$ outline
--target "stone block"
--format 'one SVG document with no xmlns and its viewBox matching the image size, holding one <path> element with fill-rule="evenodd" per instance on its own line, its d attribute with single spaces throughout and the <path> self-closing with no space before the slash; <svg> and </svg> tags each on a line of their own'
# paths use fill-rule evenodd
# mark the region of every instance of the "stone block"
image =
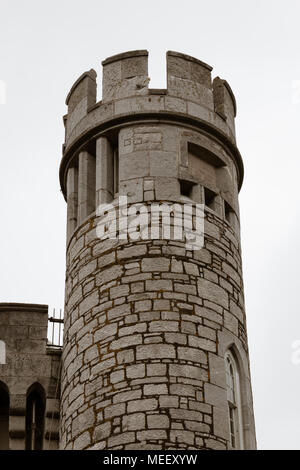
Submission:
<svg viewBox="0 0 300 470">
<path fill-rule="evenodd" d="M 142 312 L 151 310 L 152 304 L 151 300 L 143 300 L 135 302 L 134 309 L 135 312 Z"/>
<path fill-rule="evenodd" d="M 131 179 L 127 179 L 123 181 L 120 181 L 119 190 L 119 195 L 121 196 L 125 196 L 127 197 L 127 201 L 129 204 L 133 203 L 142 202 L 143 200 L 143 179 L 139 178 L 133 179 L 135 178 Z"/>
<path fill-rule="evenodd" d="M 164 395 L 168 393 L 168 389 L 166 384 L 146 384 L 148 385 L 144 385 L 144 395 Z"/>
<path fill-rule="evenodd" d="M 226 444 L 215 439 L 209 438 L 207 439 L 205 439 L 205 444 L 207 449 L 216 450 L 226 450 Z"/>
<path fill-rule="evenodd" d="M 86 314 L 85 313 L 90 310 L 97 305 L 98 305 L 99 301 L 99 297 L 98 292 L 93 292 L 85 298 L 82 301 L 79 306 L 79 309 L 80 315 Z"/>
<path fill-rule="evenodd" d="M 109 437 L 108 440 L 108 448 L 110 448 L 110 449 L 115 447 L 124 445 L 125 444 L 130 443 L 135 441 L 135 433 L 133 432 L 124 432 L 124 433 Z"/>
<path fill-rule="evenodd" d="M 113 396 L 113 402 L 116 403 L 121 403 L 123 402 L 135 400 L 141 398 L 142 393 L 141 390 L 129 390 L 131 391 L 122 392 L 118 393 Z"/>
<path fill-rule="evenodd" d="M 160 272 L 164 272 L 169 271 L 170 264 L 170 260 L 168 258 L 154 257 L 152 258 L 143 258 L 142 263 L 142 271 L 145 272 L 151 272 L 155 271 Z"/>
<path fill-rule="evenodd" d="M 133 431 L 140 430 L 145 428 L 145 414 L 143 413 L 133 413 L 123 417 L 122 420 L 122 427 L 123 431 Z"/>
<path fill-rule="evenodd" d="M 91 442 L 90 434 L 89 432 L 85 432 L 75 439 L 73 447 L 73 450 L 81 450 L 87 447 L 88 447 Z"/>
<path fill-rule="evenodd" d="M 116 335 L 117 333 L 118 324 L 116 323 L 110 323 L 99 329 L 95 331 L 94 335 L 94 339 L 95 343 L 100 342 L 107 339 L 112 337 Z"/>
<path fill-rule="evenodd" d="M 124 370 L 119 370 L 112 372 L 110 375 L 110 380 L 112 384 L 117 384 L 115 383 L 121 382 L 123 381 L 125 377 Z"/>
<path fill-rule="evenodd" d="M 197 282 L 198 291 L 198 295 L 202 298 L 210 301 L 220 305 L 228 309 L 228 292 L 224 289 L 218 285 L 209 281 L 200 278 Z"/>
<path fill-rule="evenodd" d="M 166 370 L 167 366 L 164 364 L 160 364 L 154 363 L 156 364 L 148 364 L 147 367 L 147 376 L 151 377 L 152 376 L 166 376 Z"/>
<path fill-rule="evenodd" d="M 157 201 L 176 201 L 180 196 L 180 184 L 178 178 L 167 177 L 157 176 L 155 179 L 155 192 Z"/>
<path fill-rule="evenodd" d="M 159 291 L 163 292 L 164 291 L 171 291 L 172 289 L 172 282 L 168 280 L 146 280 L 146 291 Z"/>
<path fill-rule="evenodd" d="M 179 404 L 179 398 L 174 396 L 168 395 L 162 395 L 160 396 L 159 397 L 159 404 L 160 408 L 178 408 Z"/>
<path fill-rule="evenodd" d="M 93 411 L 94 410 L 90 408 L 88 409 L 82 413 L 81 413 L 73 420 L 72 425 L 72 435 L 75 437 L 83 430 L 91 427 L 93 424 L 95 420 L 95 416 Z"/>
<path fill-rule="evenodd" d="M 142 150 L 140 151 L 136 151 L 126 155 L 120 156 L 119 165 L 120 177 L 120 181 L 127 181 L 131 179 L 141 178 L 145 177 L 150 176 L 150 162 L 149 155 Z"/>
<path fill-rule="evenodd" d="M 149 152 L 150 166 L 149 172 L 152 177 L 158 176 L 161 177 L 178 177 L 178 154 L 176 151 L 172 152 L 168 151 L 159 151 L 152 150 Z"/>
<path fill-rule="evenodd" d="M 130 413 L 142 411 L 151 411 L 156 410 L 158 406 L 158 402 L 156 398 L 147 398 L 145 399 L 129 401 L 128 404 L 128 408 L 127 406 L 128 413 Z"/>
<path fill-rule="evenodd" d="M 189 335 L 188 340 L 189 347 L 190 346 L 196 348 L 202 349 L 206 351 L 216 352 L 216 348 L 217 348 L 216 342 L 205 338 L 200 338 L 196 336 Z"/>
<path fill-rule="evenodd" d="M 153 430 L 141 431 L 137 432 L 137 438 L 139 441 L 156 440 L 163 440 L 167 439 L 167 435 L 166 431 L 162 430 L 158 430 L 157 429 Z"/>
<path fill-rule="evenodd" d="M 223 409 L 227 409 L 227 404 L 226 391 L 225 389 L 209 383 L 206 383 L 204 386 L 205 401 L 206 403 L 217 407 Z"/>
<path fill-rule="evenodd" d="M 171 385 L 170 386 L 170 393 L 173 395 L 177 395 L 181 397 L 184 396 L 195 397 L 195 387 L 191 385 L 179 384 L 173 384 Z"/>
<path fill-rule="evenodd" d="M 170 433 L 170 438 L 171 442 L 174 442 L 180 445 L 180 444 L 184 444 L 193 445 L 194 443 L 195 436 L 194 432 L 183 430 L 171 430 Z"/>
<path fill-rule="evenodd" d="M 138 256 L 143 256 L 147 253 L 147 249 L 146 245 L 137 245 L 130 247 L 126 247 L 117 251 L 117 258 L 120 260 L 131 258 L 140 257 Z"/>
<path fill-rule="evenodd" d="M 147 418 L 147 422 L 149 429 L 168 429 L 170 426 L 170 421 L 168 416 L 166 415 L 161 414 L 157 415 L 148 415 Z"/>
<path fill-rule="evenodd" d="M 148 344 L 150 345 L 137 346 L 136 355 L 137 360 L 152 359 L 160 359 L 167 358 L 174 359 L 176 356 L 176 352 L 174 346 L 170 345 L 162 344 Z"/>
<path fill-rule="evenodd" d="M 113 299 L 121 297 L 126 296 L 129 294 L 129 286 L 127 285 L 119 285 L 121 286 L 112 287 L 110 290 L 110 298 Z"/>
<path fill-rule="evenodd" d="M 205 379 L 206 375 L 203 370 L 199 367 L 189 365 L 171 364 L 170 364 L 169 368 L 169 372 L 170 376 L 181 377 L 191 378 L 196 379 L 201 381 L 201 380 Z"/>
<path fill-rule="evenodd" d="M 179 333 L 165 333 L 165 341 L 168 343 L 175 344 L 179 344 L 183 345 L 187 344 L 187 335 Z"/>
<path fill-rule="evenodd" d="M 118 403 L 118 404 L 106 406 L 104 409 L 104 413 L 105 419 L 109 419 L 113 418 L 117 416 L 118 417 L 126 413 L 126 404 L 124 403 Z"/>
<path fill-rule="evenodd" d="M 207 358 L 205 353 L 195 348 L 185 347 L 178 347 L 177 351 L 179 360 L 184 360 L 199 363 L 207 363 Z"/>
<path fill-rule="evenodd" d="M 120 366 L 120 364 L 133 363 L 134 361 L 134 350 L 132 349 L 126 349 L 128 350 L 121 351 L 117 353 L 117 362 Z"/>
<path fill-rule="evenodd" d="M 97 286 L 101 286 L 110 282 L 111 281 L 121 277 L 121 276 L 123 272 L 123 267 L 119 265 L 116 265 L 109 268 L 102 270 L 96 276 L 96 284 Z"/>
<path fill-rule="evenodd" d="M 179 328 L 179 323 L 175 321 L 153 321 L 149 323 L 149 332 L 178 332 Z"/>
<path fill-rule="evenodd" d="M 116 340 L 113 341 L 110 345 L 110 349 L 119 351 L 120 349 L 124 349 L 128 347 L 138 345 L 142 343 L 143 341 L 142 336 L 141 334 L 137 334 L 135 335 L 125 336 L 120 339 Z"/>
<path fill-rule="evenodd" d="M 128 379 L 134 379 L 141 378 L 145 376 L 145 364 L 135 364 L 137 365 L 127 366 L 126 371 L 126 375 Z"/>
</svg>

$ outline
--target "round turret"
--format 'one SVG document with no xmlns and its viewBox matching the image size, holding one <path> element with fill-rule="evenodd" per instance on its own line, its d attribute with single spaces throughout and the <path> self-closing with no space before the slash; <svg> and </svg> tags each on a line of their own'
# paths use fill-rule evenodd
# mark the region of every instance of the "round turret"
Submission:
<svg viewBox="0 0 300 470">
<path fill-rule="evenodd" d="M 256 448 L 249 365 L 240 250 L 238 193 L 243 179 L 242 159 L 236 146 L 234 120 L 236 113 L 235 98 L 227 82 L 219 78 L 211 79 L 211 67 L 195 58 L 172 51 L 167 52 L 167 89 L 148 89 L 148 51 L 138 50 L 110 57 L 103 62 L 102 101 L 96 102 L 96 71 L 86 72 L 76 81 L 67 97 L 68 112 L 64 119 L 66 133 L 60 172 L 61 187 L 67 203 L 67 263 L 61 409 L 61 447 L 67 449 L 206 449 Z"/>
</svg>

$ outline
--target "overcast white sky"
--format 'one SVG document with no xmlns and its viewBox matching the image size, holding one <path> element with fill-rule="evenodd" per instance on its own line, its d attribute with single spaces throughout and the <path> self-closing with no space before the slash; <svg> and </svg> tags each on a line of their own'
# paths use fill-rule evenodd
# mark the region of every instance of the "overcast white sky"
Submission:
<svg viewBox="0 0 300 470">
<path fill-rule="evenodd" d="M 230 83 L 237 99 L 238 115 L 236 120 L 238 145 L 244 159 L 245 179 L 240 195 L 243 259 L 252 378 L 258 445 L 259 449 L 300 449 L 300 366 L 292 363 L 293 342 L 300 339 L 300 313 L 299 236 L 300 232 L 299 185 L 300 162 L 299 149 L 300 107 L 300 2 L 296 0 L 226 0 L 205 1 L 201 0 L 126 1 L 66 0 L 0 0 L 0 78 L 7 86 L 7 104 L 0 104 L 0 263 L 0 301 L 47 303 L 52 307 L 63 307 L 65 256 L 65 224 L 66 206 L 59 188 L 58 172 L 64 133 L 62 117 L 66 112 L 65 98 L 71 86 L 81 73 L 92 68 L 97 71 L 100 85 L 102 60 L 111 55 L 133 49 L 149 49 L 150 87 L 165 87 L 165 51 L 173 50 L 193 55 L 214 67 L 213 76 L 219 75 Z"/>
</svg>

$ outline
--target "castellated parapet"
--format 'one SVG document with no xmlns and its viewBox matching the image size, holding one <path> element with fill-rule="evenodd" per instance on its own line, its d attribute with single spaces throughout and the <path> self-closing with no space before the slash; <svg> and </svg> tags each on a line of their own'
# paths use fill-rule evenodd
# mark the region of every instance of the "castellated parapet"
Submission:
<svg viewBox="0 0 300 470">
<path fill-rule="evenodd" d="M 207 449 L 256 448 L 244 304 L 240 244 L 238 194 L 243 178 L 243 164 L 235 139 L 236 101 L 227 82 L 219 78 L 211 79 L 211 67 L 195 58 L 175 52 L 167 52 L 167 89 L 149 89 L 148 51 L 140 50 L 114 56 L 103 61 L 102 101 L 96 102 L 96 73 L 93 69 L 83 74 L 74 84 L 67 98 L 68 112 L 64 119 L 66 133 L 60 172 L 61 187 L 67 203 L 67 256 L 64 347 L 63 352 L 60 445 L 62 449 Z M 147 206 L 153 203 L 175 204 L 196 203 L 205 205 L 204 246 L 199 250 L 188 249 L 183 240 L 118 238 L 100 240 L 96 230 L 103 217 L 96 209 L 101 204 L 116 205 L 120 196 L 127 197 L 128 207 L 139 202 Z"/>
</svg>

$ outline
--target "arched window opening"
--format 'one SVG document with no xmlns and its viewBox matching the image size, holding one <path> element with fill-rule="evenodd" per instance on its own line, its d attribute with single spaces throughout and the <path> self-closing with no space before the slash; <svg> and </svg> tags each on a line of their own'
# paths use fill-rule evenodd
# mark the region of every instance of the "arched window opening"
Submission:
<svg viewBox="0 0 300 470">
<path fill-rule="evenodd" d="M 230 434 L 230 440 L 232 448 L 239 449 L 243 449 L 243 438 L 242 415 L 241 403 L 240 384 L 240 378 L 236 362 L 232 354 L 228 351 L 225 356 L 226 383 L 227 387 L 227 397 L 229 418 Z"/>
<path fill-rule="evenodd" d="M 29 390 L 27 395 L 26 408 L 26 450 L 42 450 L 43 444 L 44 426 L 45 404 L 45 395 L 42 387 L 38 384 L 32 386 Z"/>
<path fill-rule="evenodd" d="M 0 382 L 0 450 L 9 450 L 9 392 L 7 387 L 4 383 Z"/>
</svg>

